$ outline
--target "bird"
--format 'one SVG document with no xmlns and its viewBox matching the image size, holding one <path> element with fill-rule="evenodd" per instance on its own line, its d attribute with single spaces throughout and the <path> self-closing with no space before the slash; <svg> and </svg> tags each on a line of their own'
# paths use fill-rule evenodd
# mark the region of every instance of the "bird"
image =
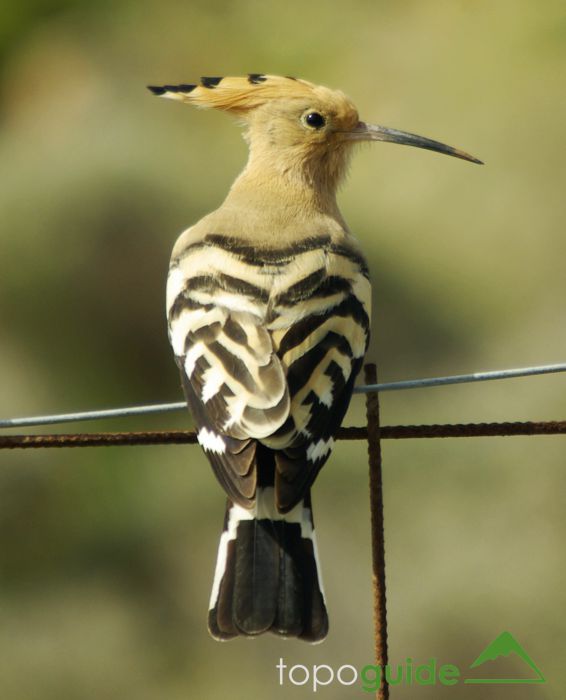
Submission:
<svg viewBox="0 0 566 700">
<path fill-rule="evenodd" d="M 224 641 L 240 636 L 253 637 L 268 632 L 317 644 L 327 636 L 329 626 L 312 513 L 311 486 L 331 453 L 369 343 L 372 293 L 368 265 L 358 242 L 346 224 L 336 201 L 336 191 L 345 176 L 354 145 L 369 141 L 384 141 L 424 148 L 478 163 L 482 162 L 462 151 L 414 134 L 361 121 L 354 103 L 342 92 L 292 77 L 253 73 L 246 76 L 202 78 L 195 83 L 146 86 L 155 95 L 232 114 L 243 124 L 250 158 L 220 206 L 182 233 L 173 248 L 167 282 L 168 332 L 197 437 L 227 498 L 208 613 L 208 629 L 213 638 Z"/>
</svg>

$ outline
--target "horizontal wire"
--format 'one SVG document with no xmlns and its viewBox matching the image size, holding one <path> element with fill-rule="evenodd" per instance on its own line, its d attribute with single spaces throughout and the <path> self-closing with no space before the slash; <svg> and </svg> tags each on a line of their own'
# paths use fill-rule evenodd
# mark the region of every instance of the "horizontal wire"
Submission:
<svg viewBox="0 0 566 700">
<path fill-rule="evenodd" d="M 110 418 L 125 417 L 148 414 L 155 414 L 171 412 L 183 410 L 187 410 L 187 406 L 186 402 L 177 402 L 173 403 L 157 404 L 128 407 L 49 415 L 9 419 L 0 419 L 0 428 L 21 427 L 88 421 Z"/>
<path fill-rule="evenodd" d="M 195 431 L 178 431 L 125 432 L 37 435 L 8 435 L 0 436 L 0 449 L 84 447 L 180 444 L 197 444 L 197 437 Z M 380 439 L 439 438 L 483 437 L 532 435 L 553 435 L 566 434 L 566 421 L 548 421 L 544 422 L 514 422 L 451 424 L 409 425 L 380 426 Z M 335 437 L 339 440 L 367 440 L 369 430 L 365 427 L 341 427 Z"/>
<path fill-rule="evenodd" d="M 523 377 L 554 373 L 566 372 L 566 362 L 557 364 L 546 365 L 523 368 L 479 372 L 468 374 L 400 381 L 363 386 L 354 388 L 354 393 L 368 393 L 374 391 L 378 392 L 451 385 L 455 384 L 466 383 Z"/>
<path fill-rule="evenodd" d="M 480 372 L 468 374 L 400 381 L 354 387 L 354 393 L 359 394 L 420 388 L 426 388 L 456 384 L 531 376 L 554 373 L 566 372 L 566 363 L 493 371 Z M 187 410 L 187 402 L 176 402 L 147 405 L 50 415 L 7 419 L 0 419 L 0 428 L 24 427 L 105 419 L 109 418 L 126 417 L 148 414 L 158 414 L 183 410 Z"/>
</svg>

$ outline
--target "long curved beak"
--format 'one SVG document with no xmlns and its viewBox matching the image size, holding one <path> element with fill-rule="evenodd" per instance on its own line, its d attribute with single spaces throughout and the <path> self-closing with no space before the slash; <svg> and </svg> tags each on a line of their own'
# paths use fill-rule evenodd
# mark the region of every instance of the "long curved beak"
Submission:
<svg viewBox="0 0 566 700">
<path fill-rule="evenodd" d="M 356 128 L 347 134 L 348 140 L 361 141 L 382 141 L 396 143 L 434 151 L 469 161 L 478 164 L 483 164 L 482 161 L 461 150 L 449 146 L 440 142 L 410 133 L 378 125 L 367 124 L 364 122 L 359 122 Z"/>
</svg>

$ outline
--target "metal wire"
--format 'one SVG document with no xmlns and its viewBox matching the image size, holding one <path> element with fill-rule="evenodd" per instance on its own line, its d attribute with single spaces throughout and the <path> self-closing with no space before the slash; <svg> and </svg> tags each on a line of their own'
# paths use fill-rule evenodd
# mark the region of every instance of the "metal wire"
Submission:
<svg viewBox="0 0 566 700">
<path fill-rule="evenodd" d="M 385 545 L 383 482 L 380 415 L 378 391 L 366 393 L 367 442 L 368 446 L 369 478 L 369 493 L 371 520 L 372 565 L 374 640 L 375 664 L 384 668 L 388 663 L 387 612 L 386 597 Z M 365 379 L 371 387 L 377 385 L 378 378 L 376 364 L 365 364 Z M 389 685 L 385 676 L 376 694 L 376 700 L 389 700 Z"/>
<path fill-rule="evenodd" d="M 566 372 L 566 363 L 556 364 L 458 375 L 365 385 L 354 388 L 354 394 L 365 394 L 371 392 L 379 392 L 452 385 L 456 384 L 505 379 L 555 373 Z M 174 402 L 139 406 L 39 416 L 5 419 L 0 419 L 0 428 L 28 427 L 33 426 L 96 420 L 180 411 L 187 410 L 186 402 Z"/>
<path fill-rule="evenodd" d="M 0 428 L 19 427 L 46 425 L 97 420 L 111 418 L 134 416 L 146 414 L 156 414 L 183 410 L 187 410 L 187 406 L 186 402 L 147 405 L 109 409 L 40 416 L 37 416 L 0 420 Z"/>
<path fill-rule="evenodd" d="M 480 372 L 469 374 L 401 381 L 396 382 L 362 386 L 354 389 L 354 393 L 367 393 L 373 391 L 381 392 L 385 391 L 432 387 L 466 383 L 523 377 L 562 372 L 566 372 L 566 363 L 512 369 Z"/>
<path fill-rule="evenodd" d="M 0 435 L 0 449 L 39 448 L 94 447 L 179 444 L 197 444 L 196 431 L 186 430 L 171 431 L 108 432 L 36 435 Z M 380 426 L 380 439 L 410 439 L 488 437 L 551 435 L 566 435 L 566 421 L 553 421 L 539 422 L 524 422 L 476 423 L 452 424 L 404 425 Z M 340 427 L 336 435 L 337 440 L 368 440 L 368 430 L 366 426 L 360 427 Z"/>
</svg>

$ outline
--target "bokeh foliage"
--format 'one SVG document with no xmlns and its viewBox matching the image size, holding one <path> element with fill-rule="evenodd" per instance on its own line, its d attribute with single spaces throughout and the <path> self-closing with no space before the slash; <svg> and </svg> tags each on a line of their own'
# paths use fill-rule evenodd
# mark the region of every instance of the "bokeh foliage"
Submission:
<svg viewBox="0 0 566 700">
<path fill-rule="evenodd" d="M 164 314 L 164 283 L 170 250 L 178 232 L 218 205 L 245 159 L 245 147 L 231 119 L 155 99 L 143 89 L 146 83 L 189 82 L 198 76 L 266 72 L 297 75 L 347 91 L 365 119 L 416 132 L 465 148 L 487 162 L 483 167 L 382 143 L 359 150 L 341 198 L 343 213 L 368 253 L 375 287 L 374 335 L 369 357 L 378 361 L 382 380 L 563 361 L 566 344 L 565 144 L 566 10 L 561 0 L 350 2 L 176 1 L 8 0 L 0 8 L 0 410 L 6 416 L 180 399 L 179 382 L 167 342 Z M 288 664 L 363 665 L 372 661 L 369 538 L 365 445 L 341 443 L 319 479 L 315 495 L 320 546 L 331 615 L 331 634 L 325 645 L 314 647 L 269 638 L 220 645 L 207 638 L 205 616 L 224 498 L 197 448 L 125 448 L 7 453 L 0 454 L 0 696 L 12 700 L 221 697 L 307 696 L 311 690 L 278 686 L 275 666 L 281 655 Z M 508 628 L 531 654 L 550 682 L 543 687 L 513 687 L 513 698 L 561 698 L 566 678 L 562 662 L 565 634 L 565 442 L 559 437 L 399 442 L 384 446 L 391 659 L 434 657 L 466 667 L 495 635 Z M 564 378 L 557 376 L 382 396 L 385 423 L 565 418 Z M 106 429 L 188 426 L 183 415 L 89 426 Z M 397 691 L 393 697 L 436 697 L 437 689 Z M 444 691 L 452 697 L 479 697 L 478 688 L 458 687 Z M 362 692 L 333 685 L 323 692 L 328 699 Z M 363 421 L 363 403 L 355 398 L 348 423 Z M 482 698 L 503 698 L 502 688 L 481 688 Z"/>
</svg>

